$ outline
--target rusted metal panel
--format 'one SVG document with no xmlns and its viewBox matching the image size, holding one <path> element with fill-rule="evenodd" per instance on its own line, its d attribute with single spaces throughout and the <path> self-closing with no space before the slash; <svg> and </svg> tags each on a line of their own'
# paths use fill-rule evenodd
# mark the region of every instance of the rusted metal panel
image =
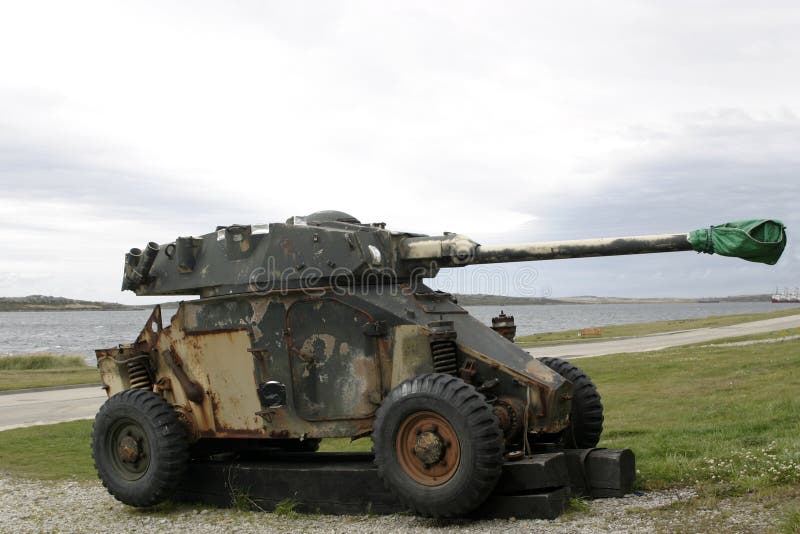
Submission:
<svg viewBox="0 0 800 534">
<path fill-rule="evenodd" d="M 361 418 L 372 415 L 382 399 L 380 365 L 375 338 L 367 332 L 374 320 L 371 316 L 336 299 L 327 298 L 299 301 L 292 304 L 287 313 L 287 342 L 290 348 L 294 406 L 298 414 L 305 419 L 315 421 Z"/>
<path fill-rule="evenodd" d="M 252 307 L 250 299 L 238 298 L 234 299 L 211 299 L 205 302 L 191 301 L 184 303 L 185 322 L 184 327 L 187 333 L 211 332 L 229 330 L 238 330 L 246 328 L 248 324 L 248 318 L 252 316 Z"/>
<path fill-rule="evenodd" d="M 572 391 L 572 384 L 544 365 L 532 359 L 523 371 L 499 363 L 491 357 L 459 343 L 459 350 L 467 357 L 474 358 L 477 363 L 476 386 L 494 379 L 498 383 L 488 392 L 493 396 L 505 396 L 520 400 L 527 408 L 526 413 L 527 429 L 531 431 L 552 433 L 561 431 L 569 422 L 569 414 Z"/>
<path fill-rule="evenodd" d="M 433 372 L 433 367 L 429 337 L 419 325 L 400 325 L 394 328 L 393 344 L 391 348 L 392 356 L 391 376 L 388 390 L 394 388 L 402 382 L 409 379 L 422 374 Z"/>
<path fill-rule="evenodd" d="M 250 345 L 248 333 L 244 330 L 181 336 L 173 340 L 174 351 L 182 357 L 186 374 L 195 382 L 201 384 L 205 392 L 205 400 L 199 408 L 214 421 L 214 429 L 217 434 L 263 432 L 263 422 L 256 413 L 261 409 L 257 394 L 257 385 L 254 377 L 252 356 L 248 349 Z"/>
<path fill-rule="evenodd" d="M 172 350 L 168 349 L 161 352 L 161 357 L 167 365 L 172 373 L 177 379 L 186 394 L 187 398 L 191 401 L 198 404 L 202 403 L 204 399 L 204 391 L 201 385 L 189 377 L 184 367 L 183 361 L 178 354 Z"/>
<path fill-rule="evenodd" d="M 123 374 L 118 370 L 118 364 L 113 357 L 105 350 L 101 351 L 97 351 L 98 368 L 103 389 L 105 389 L 109 396 L 124 390 L 128 387 L 123 378 Z"/>
</svg>

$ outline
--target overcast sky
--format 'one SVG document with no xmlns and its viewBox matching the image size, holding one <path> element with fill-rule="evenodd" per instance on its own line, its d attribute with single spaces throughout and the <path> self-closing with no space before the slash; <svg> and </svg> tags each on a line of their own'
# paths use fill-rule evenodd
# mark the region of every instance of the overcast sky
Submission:
<svg viewBox="0 0 800 534">
<path fill-rule="evenodd" d="M 441 275 L 438 285 L 463 291 L 481 291 L 477 279 L 494 278 L 494 292 L 537 295 L 700 296 L 772 292 L 776 286 L 800 286 L 800 252 L 791 236 L 800 223 L 800 6 L 797 2 L 373 2 L 5 2 L 0 13 L 0 297 L 39 294 L 130 302 L 137 297 L 119 292 L 124 252 L 132 247 L 212 231 L 217 225 L 276 221 L 322 209 L 341 209 L 367 222 L 386 221 L 391 228 L 431 233 L 456 231 L 490 243 L 685 231 L 741 218 L 779 218 L 789 226 L 790 242 L 783 259 L 774 267 L 691 253 L 558 261 L 464 270 Z"/>
</svg>

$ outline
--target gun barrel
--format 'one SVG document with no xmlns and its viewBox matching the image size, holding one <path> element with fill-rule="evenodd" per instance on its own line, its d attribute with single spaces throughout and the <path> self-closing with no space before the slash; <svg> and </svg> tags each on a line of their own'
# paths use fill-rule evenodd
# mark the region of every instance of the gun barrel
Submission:
<svg viewBox="0 0 800 534">
<path fill-rule="evenodd" d="M 509 245 L 477 246 L 473 257 L 468 263 L 481 264 L 526 261 L 536 261 L 558 259 L 671 252 L 692 250 L 692 245 L 686 233 L 679 234 L 664 234 L 609 238 L 586 239 L 549 242 L 527 243 Z"/>
<path fill-rule="evenodd" d="M 427 262 L 438 262 L 440 267 L 453 267 L 465 265 L 605 256 L 657 253 L 693 250 L 699 252 L 735 257 L 749 261 L 773 265 L 778 261 L 786 245 L 786 228 L 779 220 L 765 219 L 751 219 L 731 222 L 700 229 L 687 233 L 645 235 L 625 237 L 483 246 L 463 235 L 450 233 L 435 237 L 427 236 L 411 236 L 402 240 L 399 252 L 399 260 L 418 265 Z"/>
</svg>

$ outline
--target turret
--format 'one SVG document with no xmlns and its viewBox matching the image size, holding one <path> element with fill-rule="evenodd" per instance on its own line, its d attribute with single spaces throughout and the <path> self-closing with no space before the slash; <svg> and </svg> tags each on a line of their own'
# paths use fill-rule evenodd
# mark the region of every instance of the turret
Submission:
<svg viewBox="0 0 800 534">
<path fill-rule="evenodd" d="M 753 220 L 734 222 L 684 233 L 501 245 L 482 245 L 463 235 L 447 233 L 441 236 L 430 236 L 386 230 L 384 223 L 364 224 L 344 212 L 326 211 L 267 225 L 231 225 L 198 237 L 181 237 L 166 245 L 148 244 L 145 250 L 133 249 L 127 254 L 122 288 L 133 290 L 139 295 L 197 294 L 203 297 L 236 293 L 336 286 L 350 287 L 433 277 L 442 268 L 479 264 L 686 251 L 716 253 L 769 264 L 776 263 L 786 244 L 785 226 L 777 220 Z"/>
</svg>

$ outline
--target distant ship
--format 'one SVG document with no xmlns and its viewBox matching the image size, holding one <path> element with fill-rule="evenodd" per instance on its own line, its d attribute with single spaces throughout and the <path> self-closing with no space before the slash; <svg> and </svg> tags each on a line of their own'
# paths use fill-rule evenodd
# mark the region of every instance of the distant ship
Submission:
<svg viewBox="0 0 800 534">
<path fill-rule="evenodd" d="M 772 303 L 800 303 L 800 288 L 794 288 L 791 292 L 788 287 L 780 291 L 779 288 L 776 288 L 776 292 L 772 295 L 771 300 Z"/>
</svg>

